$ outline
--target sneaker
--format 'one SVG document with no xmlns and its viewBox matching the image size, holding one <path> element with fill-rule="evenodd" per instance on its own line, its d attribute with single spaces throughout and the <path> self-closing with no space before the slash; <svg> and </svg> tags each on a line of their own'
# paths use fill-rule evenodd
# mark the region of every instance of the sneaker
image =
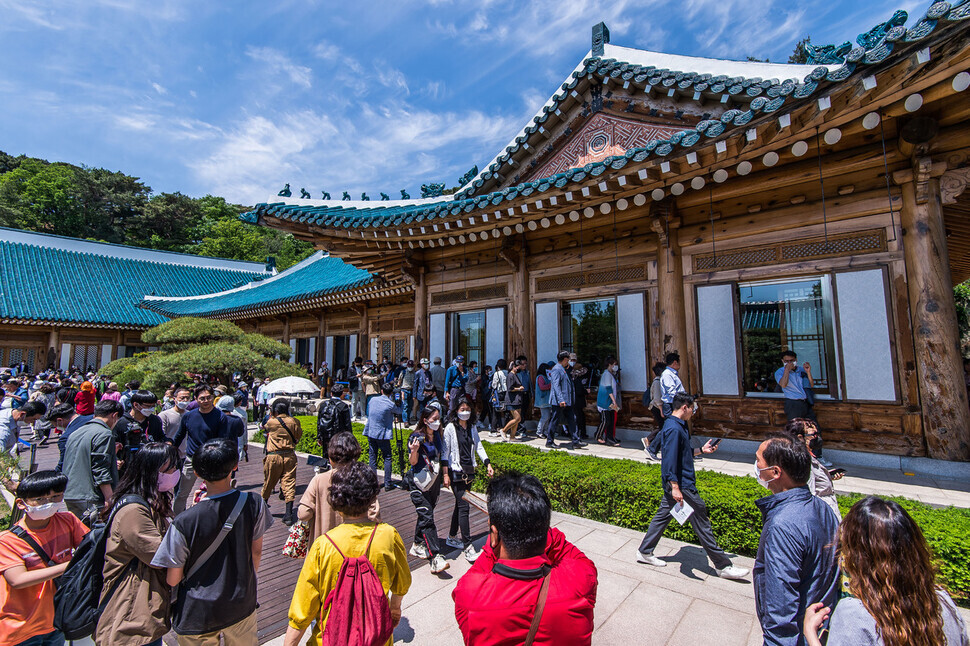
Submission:
<svg viewBox="0 0 970 646">
<path fill-rule="evenodd" d="M 463 549 L 464 547 L 463 542 L 455 536 L 450 536 L 445 540 L 446 545 L 452 548 L 459 549 Z"/>
<path fill-rule="evenodd" d="M 831 468 L 833 465 L 833 463 L 823 457 L 819 457 L 821 458 L 817 458 L 820 463 L 827 468 Z"/>
<path fill-rule="evenodd" d="M 478 559 L 481 554 L 481 552 L 475 548 L 473 544 L 469 544 L 468 546 L 464 548 L 464 555 L 466 559 L 469 563 L 474 563 Z"/>
<path fill-rule="evenodd" d="M 411 548 L 409 552 L 410 555 L 418 558 L 425 559 L 430 558 L 430 554 L 426 546 L 422 544 L 418 543 L 414 543 Z"/>
<path fill-rule="evenodd" d="M 657 453 L 652 451 L 648 449 L 644 449 L 644 452 L 648 461 L 652 461 L 659 462 L 661 459 Z"/>
<path fill-rule="evenodd" d="M 724 568 L 716 569 L 717 575 L 722 578 L 736 580 L 742 580 L 749 575 L 750 571 L 749 569 L 731 565 Z"/>
<path fill-rule="evenodd" d="M 545 445 L 546 448 L 552 450 L 557 450 L 561 448 L 561 447 L 554 442 L 547 442 Z"/>
<path fill-rule="evenodd" d="M 499 433 L 503 442 L 508 442 L 509 438 L 507 434 L 503 431 L 499 431 Z"/>
<path fill-rule="evenodd" d="M 495 437 L 499 437 L 499 433 L 495 431 L 491 431 L 490 433 L 489 431 L 489 436 L 494 438 Z"/>
<path fill-rule="evenodd" d="M 667 563 L 652 554 L 646 554 L 637 550 L 637 562 L 650 565 L 657 567 L 665 567 Z"/>
<path fill-rule="evenodd" d="M 442 555 L 438 554 L 432 560 L 430 569 L 432 574 L 439 574 L 443 572 L 448 569 L 450 565 L 448 561 L 444 559 Z"/>
</svg>

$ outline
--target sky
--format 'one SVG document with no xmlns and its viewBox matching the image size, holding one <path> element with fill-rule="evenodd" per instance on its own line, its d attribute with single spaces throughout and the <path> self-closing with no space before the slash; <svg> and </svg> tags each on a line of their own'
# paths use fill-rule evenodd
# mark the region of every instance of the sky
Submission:
<svg viewBox="0 0 970 646">
<path fill-rule="evenodd" d="M 397 199 L 402 188 L 419 198 L 421 183 L 443 182 L 452 187 L 474 164 L 483 169 L 530 120 L 589 51 L 592 25 L 605 21 L 613 44 L 678 54 L 735 59 L 753 56 L 785 63 L 797 40 L 809 34 L 815 44 L 842 43 L 890 17 L 895 8 L 909 11 L 911 26 L 930 4 L 929 0 L 701 0 L 416 0 L 339 2 L 271 0 L 0 0 L 0 151 L 117 170 L 140 178 L 157 193 L 178 191 L 191 196 L 218 195 L 245 206 L 268 200 L 288 181 L 295 196 L 303 186 L 318 200 L 325 189 L 336 199 L 346 190 L 357 200 L 364 191 L 375 201 L 382 191 Z"/>
</svg>

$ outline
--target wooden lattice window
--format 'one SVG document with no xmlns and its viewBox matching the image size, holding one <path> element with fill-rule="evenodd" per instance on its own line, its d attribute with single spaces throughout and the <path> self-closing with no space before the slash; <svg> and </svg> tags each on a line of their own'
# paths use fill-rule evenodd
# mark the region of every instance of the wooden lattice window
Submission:
<svg viewBox="0 0 970 646">
<path fill-rule="evenodd" d="M 496 298 L 503 298 L 507 296 L 507 286 L 503 284 L 489 286 L 475 287 L 459 290 L 433 293 L 431 297 L 431 301 L 433 305 L 437 305 L 461 303 L 468 301 L 475 301 Z"/>
<path fill-rule="evenodd" d="M 646 265 L 632 265 L 613 269 L 584 272 L 577 272 L 562 274 L 536 279 L 536 292 L 553 292 L 592 286 L 601 286 L 636 282 L 646 280 Z"/>
<path fill-rule="evenodd" d="M 885 230 L 880 229 L 854 233 L 807 239 L 770 245 L 729 250 L 722 252 L 697 254 L 693 256 L 694 271 L 699 272 L 750 267 L 869 253 L 884 252 L 887 247 Z"/>
</svg>

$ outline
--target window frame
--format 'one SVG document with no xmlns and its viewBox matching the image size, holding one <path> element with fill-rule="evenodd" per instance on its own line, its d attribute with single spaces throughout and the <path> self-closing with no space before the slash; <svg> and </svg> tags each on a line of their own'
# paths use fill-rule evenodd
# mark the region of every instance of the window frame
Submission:
<svg viewBox="0 0 970 646">
<path fill-rule="evenodd" d="M 568 348 L 563 327 L 567 311 L 571 320 L 573 316 L 571 306 L 592 303 L 612 302 L 614 315 L 613 328 L 614 354 L 622 364 L 622 359 L 619 355 L 619 316 L 617 300 L 617 294 L 609 294 L 568 300 L 564 299 L 558 302 L 559 312 L 558 322 L 559 346 L 564 351 L 575 353 L 575 342 L 572 338 L 572 329 L 570 329 Z M 592 368 L 580 357 L 579 359 L 587 369 Z M 600 365 L 592 366 L 598 373 L 601 369 Z M 598 358 L 601 362 L 606 359 L 606 355 Z"/>
</svg>

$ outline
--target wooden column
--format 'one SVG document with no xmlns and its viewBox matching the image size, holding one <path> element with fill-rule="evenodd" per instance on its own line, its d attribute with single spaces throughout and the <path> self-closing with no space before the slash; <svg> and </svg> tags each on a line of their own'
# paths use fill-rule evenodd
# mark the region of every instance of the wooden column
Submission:
<svg viewBox="0 0 970 646">
<path fill-rule="evenodd" d="M 414 283 L 414 323 L 415 345 L 416 361 L 426 354 L 428 350 L 427 346 L 428 306 L 428 290 L 425 267 L 423 265 L 416 268 L 416 279 Z"/>
<path fill-rule="evenodd" d="M 508 263 L 513 272 L 512 288 L 513 292 L 511 301 L 512 309 L 510 318 L 511 322 L 509 338 L 509 345 L 511 356 L 525 355 L 529 360 L 529 365 L 532 365 L 532 359 L 535 355 L 535 349 L 530 350 L 530 346 L 535 344 L 531 324 L 529 286 L 529 276 L 526 261 L 526 254 L 527 246 L 523 237 L 521 247 L 506 244 L 500 251 L 500 257 Z"/>
<path fill-rule="evenodd" d="M 927 157 L 915 158 L 913 169 L 895 173 L 894 178 L 901 187 L 903 200 L 901 216 L 907 281 L 918 377 L 923 426 L 929 457 L 950 460 L 970 460 L 970 414 L 963 374 L 956 314 L 941 204 L 939 175 L 945 170 L 945 165 L 935 164 Z"/>
<path fill-rule="evenodd" d="M 335 371 L 332 358 L 324 355 L 326 354 L 326 342 L 327 330 L 325 318 L 326 314 L 326 310 L 320 310 L 318 317 L 318 323 L 316 349 L 314 367 L 315 372 L 319 367 L 320 363 L 325 359 L 330 364 L 331 374 Z"/>
<path fill-rule="evenodd" d="M 695 392 L 696 388 L 690 382 L 688 351 L 685 314 L 684 283 L 681 251 L 676 233 L 677 223 L 672 203 L 660 202 L 654 205 L 651 214 L 653 218 L 650 226 L 657 232 L 660 243 L 657 253 L 657 276 L 662 355 L 658 359 L 662 361 L 668 352 L 679 352 L 681 359 L 680 377 L 688 392 Z"/>
</svg>

